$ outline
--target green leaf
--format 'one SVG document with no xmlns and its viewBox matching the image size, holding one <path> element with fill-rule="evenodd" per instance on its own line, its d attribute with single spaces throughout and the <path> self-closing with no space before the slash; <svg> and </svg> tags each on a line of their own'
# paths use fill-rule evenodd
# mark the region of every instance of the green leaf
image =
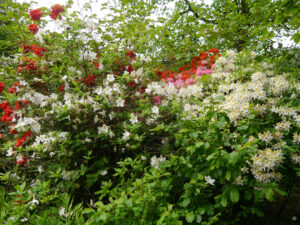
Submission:
<svg viewBox="0 0 300 225">
<path fill-rule="evenodd" d="M 191 199 L 187 198 L 186 199 L 185 198 L 181 204 L 184 208 L 188 206 L 190 204 L 190 200 Z"/>
<path fill-rule="evenodd" d="M 90 213 L 95 212 L 95 210 L 91 208 L 85 208 L 82 212 L 83 214 L 87 214 Z"/>
<path fill-rule="evenodd" d="M 231 173 L 232 172 L 228 171 L 227 170 L 225 178 L 229 181 L 231 177 Z"/>
<path fill-rule="evenodd" d="M 268 188 L 265 193 L 265 196 L 267 200 L 272 201 L 274 200 L 273 190 L 270 188 Z"/>
<path fill-rule="evenodd" d="M 193 213 L 187 213 L 186 216 L 186 220 L 188 223 L 192 223 L 194 221 L 195 217 Z"/>
<path fill-rule="evenodd" d="M 232 189 L 230 192 L 230 197 L 231 201 L 235 203 L 238 202 L 239 198 L 239 193 L 237 189 Z"/>
<path fill-rule="evenodd" d="M 224 196 L 222 196 L 221 201 L 221 205 L 224 207 L 228 206 L 227 205 L 227 198 Z"/>
</svg>

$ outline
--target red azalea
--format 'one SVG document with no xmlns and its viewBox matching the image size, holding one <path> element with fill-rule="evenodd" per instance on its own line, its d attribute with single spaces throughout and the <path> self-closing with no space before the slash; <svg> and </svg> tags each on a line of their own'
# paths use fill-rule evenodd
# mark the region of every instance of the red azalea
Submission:
<svg viewBox="0 0 300 225">
<path fill-rule="evenodd" d="M 35 54 L 39 56 L 41 58 L 47 50 L 44 48 L 38 45 L 31 45 L 31 48 L 34 53 Z"/>
<path fill-rule="evenodd" d="M 136 56 L 134 52 L 133 51 L 129 51 L 128 53 L 127 51 L 127 56 L 132 59 L 135 60 L 136 60 Z"/>
<path fill-rule="evenodd" d="M 29 25 L 28 26 L 28 27 L 31 33 L 32 32 L 34 34 L 36 34 L 37 33 L 39 29 L 37 25 L 35 24 L 31 24 Z"/>
<path fill-rule="evenodd" d="M 23 165 L 27 162 L 27 158 L 24 157 L 24 155 L 18 155 L 15 160 L 17 164 L 22 165 Z"/>
<path fill-rule="evenodd" d="M 60 92 L 63 92 L 65 87 L 65 84 L 62 84 L 59 89 Z"/>
<path fill-rule="evenodd" d="M 212 53 L 218 53 L 220 51 L 218 49 L 212 48 L 207 52 Z"/>
<path fill-rule="evenodd" d="M 215 62 L 215 58 L 214 55 L 211 55 L 210 58 L 210 64 L 213 64 Z"/>
<path fill-rule="evenodd" d="M 23 49 L 23 53 L 25 54 L 30 52 L 31 50 L 31 46 L 27 44 L 24 44 L 20 47 Z"/>
<path fill-rule="evenodd" d="M 0 104 L 0 108 L 3 110 L 5 110 L 7 106 L 8 107 L 9 106 L 9 102 L 7 101 L 5 102 L 4 102 Z"/>
<path fill-rule="evenodd" d="M 20 85 L 20 82 L 15 82 L 11 87 L 9 90 L 9 93 L 14 93 L 18 90 L 16 89 L 22 87 L 22 85 Z"/>
<path fill-rule="evenodd" d="M 127 71 L 130 73 L 134 70 L 132 66 L 130 65 L 129 64 Z"/>
<path fill-rule="evenodd" d="M 9 106 L 9 103 L 7 102 L 3 103 L 1 103 L 0 106 L 0 108 L 4 110 L 4 114 L 2 116 L 0 120 L 3 122 L 11 122 L 12 120 L 13 108 Z"/>
<path fill-rule="evenodd" d="M 30 16 L 31 20 L 38 21 L 39 21 L 42 16 L 42 13 L 40 9 L 35 9 L 30 12 Z"/>
<path fill-rule="evenodd" d="M 89 75 L 84 79 L 84 83 L 88 86 L 91 87 L 89 86 L 94 86 L 95 85 L 95 81 L 96 77 L 92 74 L 93 75 Z"/>
<path fill-rule="evenodd" d="M 203 60 L 207 58 L 208 57 L 208 53 L 206 52 L 202 52 L 200 55 L 200 60 Z"/>
<path fill-rule="evenodd" d="M 0 95 L 2 93 L 5 87 L 5 84 L 2 82 L 0 82 Z"/>
<path fill-rule="evenodd" d="M 24 145 L 25 141 L 26 143 L 27 137 L 31 137 L 32 136 L 32 132 L 31 131 L 27 131 L 23 133 L 22 137 L 18 138 L 15 144 L 16 148 L 17 147 Z"/>
<path fill-rule="evenodd" d="M 10 126 L 9 130 L 10 128 L 10 132 L 8 133 L 13 134 L 18 134 L 18 132 L 12 128 Z"/>
<path fill-rule="evenodd" d="M 62 19 L 61 14 L 60 16 L 59 13 L 64 12 L 64 7 L 60 5 L 57 4 L 56 6 L 55 4 L 52 10 L 51 15 L 50 15 L 52 19 L 56 20 L 59 15 L 59 20 L 60 19 Z"/>
<path fill-rule="evenodd" d="M 24 107 L 25 105 L 24 104 L 28 105 L 30 103 L 26 100 L 18 100 L 15 105 L 15 109 L 20 109 Z"/>
</svg>

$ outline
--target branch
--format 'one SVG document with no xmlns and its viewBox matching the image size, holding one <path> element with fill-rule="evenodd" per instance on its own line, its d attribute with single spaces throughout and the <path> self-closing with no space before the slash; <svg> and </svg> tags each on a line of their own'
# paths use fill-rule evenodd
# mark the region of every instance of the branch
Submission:
<svg viewBox="0 0 300 225">
<path fill-rule="evenodd" d="M 213 20 L 207 20 L 206 18 L 202 17 L 200 18 L 199 14 L 193 10 L 191 3 L 187 0 L 184 0 L 188 7 L 188 9 L 179 14 L 182 15 L 188 12 L 192 12 L 196 18 L 201 20 L 206 23 L 210 23 L 215 24 L 217 23 Z"/>
</svg>

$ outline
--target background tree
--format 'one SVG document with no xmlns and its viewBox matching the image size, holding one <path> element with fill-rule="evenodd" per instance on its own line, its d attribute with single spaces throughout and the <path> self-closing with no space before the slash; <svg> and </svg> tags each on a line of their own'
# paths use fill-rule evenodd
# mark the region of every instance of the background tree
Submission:
<svg viewBox="0 0 300 225">
<path fill-rule="evenodd" d="M 24 19 L 21 19 L 25 16 L 29 16 L 26 13 L 28 5 L 27 3 L 21 4 L 13 0 L 0 0 L 0 55 L 4 54 L 6 56 L 16 52 L 19 46 L 17 42 L 23 39 L 22 34 L 20 31 L 24 29 L 22 25 Z"/>
</svg>

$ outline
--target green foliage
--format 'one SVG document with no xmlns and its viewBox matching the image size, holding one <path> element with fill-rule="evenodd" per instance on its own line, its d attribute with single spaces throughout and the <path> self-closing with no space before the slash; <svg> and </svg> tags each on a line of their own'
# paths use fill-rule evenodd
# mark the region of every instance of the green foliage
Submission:
<svg viewBox="0 0 300 225">
<path fill-rule="evenodd" d="M 216 1 L 210 6 L 190 1 L 176 1 L 174 10 L 167 13 L 168 17 L 151 18 L 152 12 L 164 9 L 169 1 L 125 1 L 120 1 L 120 7 L 112 8 L 114 14 L 100 21 L 93 15 L 80 19 L 80 12 L 69 13 L 65 7 L 60 23 L 61 32 L 44 31 L 35 35 L 29 32 L 27 25 L 33 22 L 25 10 L 27 4 L 20 5 L 11 1 L 1 3 L 8 17 L 0 16 L 9 32 L 0 31 L 4 41 L 0 43 L 1 51 L 10 56 L 1 58 L 0 79 L 1 83 L 0 160 L 0 223 L 7 224 L 162 224 L 199 224 L 206 225 L 261 224 L 259 217 L 264 217 L 266 207 L 275 202 L 282 206 L 290 199 L 299 174 L 299 115 L 300 111 L 298 49 L 286 49 L 272 50 L 277 59 L 247 51 L 237 53 L 232 50 L 224 51 L 216 61 L 213 73 L 200 76 L 190 72 L 188 77 L 196 83 L 181 87 L 161 81 L 155 72 L 156 68 L 173 71 L 191 60 L 200 48 L 262 49 L 257 45 L 262 44 L 267 51 L 272 43 L 273 34 L 281 29 L 294 32 L 299 19 L 292 17 L 297 11 L 294 1 Z M 47 24 L 45 17 L 51 15 L 51 9 L 42 8 L 44 15 L 40 21 L 33 21 L 41 28 L 45 28 Z M 5 45 L 10 42 L 16 44 L 19 52 L 7 51 Z M 180 74 L 173 72 L 174 79 L 179 79 Z M 274 26 L 275 22 L 289 27 Z M 12 18 L 24 18 L 17 23 Z M 27 132 L 32 132 L 28 137 L 22 136 Z M 6 34 L 15 36 L 11 40 Z"/>
</svg>

